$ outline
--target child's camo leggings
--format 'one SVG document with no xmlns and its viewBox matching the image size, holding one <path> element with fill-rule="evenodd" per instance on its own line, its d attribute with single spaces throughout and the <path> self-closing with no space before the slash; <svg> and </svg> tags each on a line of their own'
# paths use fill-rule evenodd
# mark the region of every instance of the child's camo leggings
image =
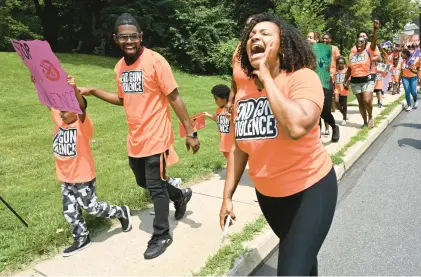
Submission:
<svg viewBox="0 0 421 277">
<path fill-rule="evenodd" d="M 85 210 L 91 215 L 107 218 L 119 218 L 124 217 L 124 213 L 122 207 L 109 204 L 105 202 L 97 202 L 96 189 L 95 190 L 96 179 L 91 180 L 93 181 L 83 183 L 71 184 L 62 182 L 61 187 L 62 193 L 64 217 L 71 226 L 72 233 L 75 240 L 85 240 L 89 233 L 87 229 L 86 223 L 82 215 L 81 208 Z"/>
</svg>

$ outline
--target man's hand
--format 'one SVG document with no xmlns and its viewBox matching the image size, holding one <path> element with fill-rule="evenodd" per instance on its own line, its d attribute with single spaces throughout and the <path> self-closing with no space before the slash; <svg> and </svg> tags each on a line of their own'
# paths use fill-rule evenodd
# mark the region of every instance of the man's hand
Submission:
<svg viewBox="0 0 421 277">
<path fill-rule="evenodd" d="M 185 142 L 187 150 L 190 151 L 191 148 L 193 152 L 193 154 L 197 153 L 200 147 L 200 143 L 198 138 L 197 137 L 195 138 L 191 137 L 187 137 Z"/>
</svg>

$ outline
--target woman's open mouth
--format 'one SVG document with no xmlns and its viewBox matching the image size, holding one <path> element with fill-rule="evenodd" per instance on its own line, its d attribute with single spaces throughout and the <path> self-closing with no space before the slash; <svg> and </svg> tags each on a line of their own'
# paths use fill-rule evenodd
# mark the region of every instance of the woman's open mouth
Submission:
<svg viewBox="0 0 421 277">
<path fill-rule="evenodd" d="M 251 48 L 250 59 L 252 60 L 259 59 L 264 57 L 265 50 L 264 46 L 257 44 L 253 44 Z"/>
</svg>

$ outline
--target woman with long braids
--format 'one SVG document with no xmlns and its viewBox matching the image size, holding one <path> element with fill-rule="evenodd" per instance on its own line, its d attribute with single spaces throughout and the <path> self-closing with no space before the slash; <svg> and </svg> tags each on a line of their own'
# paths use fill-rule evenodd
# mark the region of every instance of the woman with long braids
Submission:
<svg viewBox="0 0 421 277">
<path fill-rule="evenodd" d="M 332 162 L 321 141 L 318 123 L 324 102 L 324 95 L 321 82 L 315 71 L 315 57 L 310 46 L 297 30 L 276 17 L 266 13 L 255 16 L 244 30 L 238 55 L 242 69 L 253 82 L 233 77 L 237 90 L 233 112 L 235 131 L 235 141 L 231 150 L 220 213 L 220 224 L 223 229 L 228 214 L 235 221 L 232 198 L 247 163 L 249 164 L 249 175 L 255 184 L 258 201 L 264 215 L 272 229 L 279 238 L 279 246 L 278 275 L 318 275 L 317 255 L 329 230 L 334 214 L 337 197 L 337 181 Z"/>
</svg>

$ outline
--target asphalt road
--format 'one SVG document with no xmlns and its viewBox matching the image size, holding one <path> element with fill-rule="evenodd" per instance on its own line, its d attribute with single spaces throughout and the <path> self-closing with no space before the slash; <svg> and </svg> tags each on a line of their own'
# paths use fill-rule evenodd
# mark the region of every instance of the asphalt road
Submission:
<svg viewBox="0 0 421 277">
<path fill-rule="evenodd" d="M 408 113 L 402 112 L 369 149 L 346 174 L 339 185 L 338 204 L 332 226 L 318 257 L 319 263 L 319 275 L 421 275 L 421 183 L 420 179 L 421 163 L 421 108 Z M 254 272 L 252 276 L 276 276 L 277 256 L 277 250 Z"/>
</svg>

